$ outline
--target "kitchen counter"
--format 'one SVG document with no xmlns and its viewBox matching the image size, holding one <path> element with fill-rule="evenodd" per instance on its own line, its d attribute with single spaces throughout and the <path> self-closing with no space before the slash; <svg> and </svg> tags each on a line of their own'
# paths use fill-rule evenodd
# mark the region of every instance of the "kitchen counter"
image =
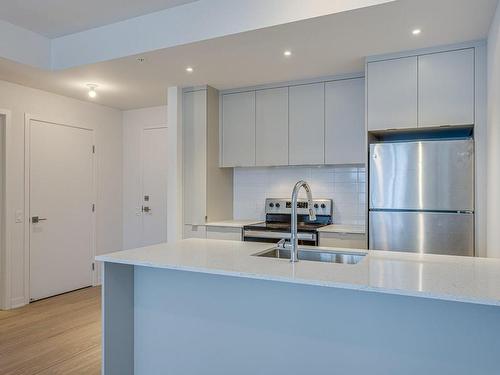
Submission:
<svg viewBox="0 0 500 375">
<path fill-rule="evenodd" d="M 319 227 L 318 232 L 329 233 L 339 233 L 360 234 L 364 234 L 366 233 L 366 229 L 364 225 L 335 224 L 331 224 L 320 228 Z"/>
<path fill-rule="evenodd" d="M 162 244 L 103 255 L 95 257 L 99 261 L 132 265 L 267 280 L 374 292 L 489 305 L 500 306 L 500 259 L 493 259 L 376 251 L 356 250 L 348 249 L 352 252 L 367 254 L 361 262 L 355 265 L 338 264 L 304 261 L 293 264 L 286 260 L 252 256 L 273 246 L 272 244 L 248 242 L 188 239 L 170 244 Z"/>
<path fill-rule="evenodd" d="M 354 265 L 300 261 L 294 264 L 287 260 L 251 256 L 270 248 L 273 244 L 249 242 L 190 239 L 174 243 L 157 245 L 98 256 L 97 260 L 104 262 L 103 283 L 103 375 L 222 374 L 254 375 L 283 374 L 297 375 L 309 373 L 317 375 L 352 374 L 416 375 L 420 374 L 495 375 L 500 373 L 500 334 L 500 260 L 354 250 L 358 254 L 366 254 L 365 258 Z"/>
<path fill-rule="evenodd" d="M 210 227 L 223 227 L 238 228 L 242 228 L 247 225 L 251 225 L 258 224 L 263 222 L 263 220 L 225 220 L 223 221 L 219 221 L 206 223 L 205 226 Z"/>
</svg>

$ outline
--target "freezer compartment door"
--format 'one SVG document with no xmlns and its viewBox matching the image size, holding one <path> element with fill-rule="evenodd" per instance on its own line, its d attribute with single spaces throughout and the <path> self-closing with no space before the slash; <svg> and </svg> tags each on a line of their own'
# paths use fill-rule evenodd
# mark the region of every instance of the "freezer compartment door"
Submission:
<svg viewBox="0 0 500 375">
<path fill-rule="evenodd" d="M 474 211 L 474 152 L 472 140 L 441 140 L 439 141 L 427 141 L 373 144 L 370 147 L 370 208 L 378 209 L 422 210 L 443 211 Z"/>
<path fill-rule="evenodd" d="M 381 250 L 439 254 L 469 256 L 474 256 L 474 214 L 456 213 L 403 212 L 392 211 L 371 211 L 369 215 L 369 249 L 374 250 Z"/>
</svg>

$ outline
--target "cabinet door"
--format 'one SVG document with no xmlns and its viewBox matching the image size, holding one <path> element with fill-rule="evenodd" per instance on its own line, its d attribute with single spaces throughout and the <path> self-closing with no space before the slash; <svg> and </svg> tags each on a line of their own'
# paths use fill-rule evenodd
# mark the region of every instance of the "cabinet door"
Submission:
<svg viewBox="0 0 500 375">
<path fill-rule="evenodd" d="M 325 233 L 321 232 L 319 238 L 319 246 L 339 248 L 363 249 L 367 249 L 367 242 L 366 235 L 362 234 L 340 233 Z"/>
<path fill-rule="evenodd" d="M 360 164 L 365 163 L 366 156 L 365 139 L 365 101 L 364 78 L 359 78 L 325 83 L 325 164 Z"/>
<path fill-rule="evenodd" d="M 212 227 L 208 226 L 210 227 L 206 227 L 206 238 L 209 239 L 225 240 L 242 241 L 242 228 L 222 227 Z"/>
<path fill-rule="evenodd" d="M 256 92 L 256 166 L 265 166 L 288 165 L 288 88 L 278 88 L 272 89 L 260 90 Z"/>
<path fill-rule="evenodd" d="M 367 64 L 367 118 L 369 131 L 376 130 L 410 128 L 417 128 L 417 57 L 403 58 L 383 61 L 371 62 Z"/>
<path fill-rule="evenodd" d="M 312 84 L 293 86 L 289 88 L 289 165 L 324 164 L 324 132 L 325 128 L 324 113 L 324 83 Z"/>
<path fill-rule="evenodd" d="M 184 93 L 183 98 L 183 171 L 184 223 L 189 224 L 200 225 L 205 223 L 206 209 L 206 161 L 207 111 L 206 112 L 207 95 L 206 90 Z"/>
<path fill-rule="evenodd" d="M 425 127 L 455 125 L 474 125 L 474 49 L 469 49 L 424 55 L 418 57 L 419 85 L 419 126 Z"/>
<path fill-rule="evenodd" d="M 226 94 L 222 96 L 222 167 L 255 166 L 255 91 L 249 92 L 230 94 Z"/>
<path fill-rule="evenodd" d="M 206 239 L 207 237 L 206 231 L 206 227 L 202 225 L 191 225 L 185 224 L 183 230 L 183 239 L 196 238 Z"/>
</svg>

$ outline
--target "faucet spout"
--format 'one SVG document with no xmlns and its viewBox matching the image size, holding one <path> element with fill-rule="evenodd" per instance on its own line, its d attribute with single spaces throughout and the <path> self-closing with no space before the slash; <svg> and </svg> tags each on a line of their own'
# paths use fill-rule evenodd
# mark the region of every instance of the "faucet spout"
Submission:
<svg viewBox="0 0 500 375">
<path fill-rule="evenodd" d="M 309 220 L 316 220 L 316 216 L 313 207 L 313 200 L 312 193 L 310 187 L 306 181 L 301 180 L 296 183 L 293 190 L 292 194 L 291 213 L 291 240 L 290 238 L 291 253 L 290 262 L 298 262 L 298 245 L 297 222 L 297 203 L 299 191 L 303 187 L 307 195 L 308 204 Z"/>
</svg>

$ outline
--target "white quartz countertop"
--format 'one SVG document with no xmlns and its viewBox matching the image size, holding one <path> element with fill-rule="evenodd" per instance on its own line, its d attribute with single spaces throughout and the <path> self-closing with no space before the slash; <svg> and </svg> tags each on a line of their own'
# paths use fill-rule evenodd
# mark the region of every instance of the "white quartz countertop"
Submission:
<svg viewBox="0 0 500 375">
<path fill-rule="evenodd" d="M 213 227 L 227 227 L 238 228 L 242 228 L 247 225 L 249 225 L 258 224 L 263 222 L 263 220 L 225 220 L 223 221 L 209 222 L 205 224 L 206 226 Z"/>
<path fill-rule="evenodd" d="M 366 230 L 364 225 L 350 225 L 336 224 L 333 224 L 318 228 L 318 232 L 331 233 L 340 233 L 361 234 L 365 234 Z"/>
<path fill-rule="evenodd" d="M 117 252 L 96 257 L 98 261 L 230 276 L 366 291 L 488 305 L 500 306 L 500 259 L 494 259 L 406 253 L 344 249 L 344 251 L 367 254 L 362 261 L 354 265 L 302 261 L 292 264 L 288 260 L 251 256 L 273 246 L 274 244 L 250 242 L 195 239 L 187 239 L 175 243 L 163 244 Z M 332 251 L 341 249 L 323 248 Z"/>
</svg>

